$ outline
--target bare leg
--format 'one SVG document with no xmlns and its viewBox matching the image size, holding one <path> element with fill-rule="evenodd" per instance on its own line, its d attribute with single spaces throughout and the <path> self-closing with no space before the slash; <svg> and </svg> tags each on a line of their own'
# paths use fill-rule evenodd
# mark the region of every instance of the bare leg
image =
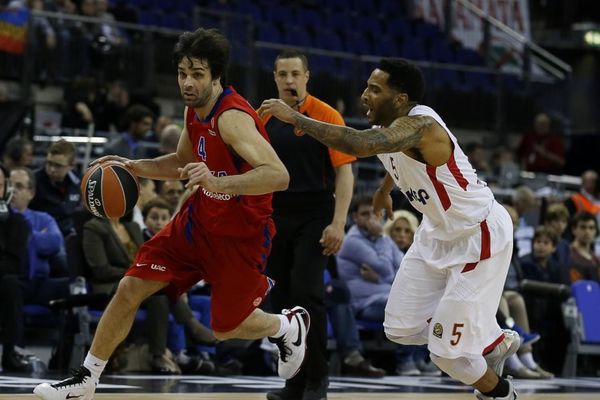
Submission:
<svg viewBox="0 0 600 400">
<path fill-rule="evenodd" d="M 491 391 L 498 385 L 499 381 L 499 377 L 492 369 L 488 367 L 484 375 L 472 385 L 476 389 L 483 393 L 487 393 Z"/>
<path fill-rule="evenodd" d="M 116 348 L 126 337 L 130 330 L 134 320 L 136 312 L 140 305 L 145 299 L 168 285 L 168 283 L 164 282 L 143 280 L 139 278 L 126 276 L 120 282 L 117 291 L 107 307 L 100 320 L 89 352 L 101 360 L 108 360 Z"/>
<path fill-rule="evenodd" d="M 278 331 L 280 326 L 280 319 L 274 314 L 269 314 L 259 309 L 255 309 L 239 326 L 232 330 L 227 332 L 214 332 L 215 336 L 218 340 L 226 340 L 235 338 L 240 339 L 248 339 L 246 340 L 258 339 L 275 335 Z"/>
</svg>

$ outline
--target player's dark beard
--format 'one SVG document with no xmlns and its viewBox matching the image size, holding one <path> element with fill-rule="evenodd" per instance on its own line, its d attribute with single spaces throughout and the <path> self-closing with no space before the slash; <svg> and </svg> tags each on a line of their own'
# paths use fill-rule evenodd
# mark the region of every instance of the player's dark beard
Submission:
<svg viewBox="0 0 600 400">
<path fill-rule="evenodd" d="M 198 108 L 205 106 L 210 100 L 212 96 L 213 92 L 213 87 L 211 84 L 204 92 L 200 93 L 200 94 L 195 101 L 191 102 L 186 102 L 187 107 Z"/>
</svg>

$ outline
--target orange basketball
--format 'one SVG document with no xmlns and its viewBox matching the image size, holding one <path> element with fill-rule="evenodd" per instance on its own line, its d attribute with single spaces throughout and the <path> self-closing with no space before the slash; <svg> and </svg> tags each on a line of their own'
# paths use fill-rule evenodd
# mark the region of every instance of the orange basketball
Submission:
<svg viewBox="0 0 600 400">
<path fill-rule="evenodd" d="M 137 178 L 123 163 L 115 161 L 107 161 L 93 166 L 88 169 L 83 176 L 80 188 L 85 207 L 93 214 L 98 217 L 112 219 L 119 218 L 132 211 L 138 199 L 139 193 L 139 183 Z"/>
</svg>

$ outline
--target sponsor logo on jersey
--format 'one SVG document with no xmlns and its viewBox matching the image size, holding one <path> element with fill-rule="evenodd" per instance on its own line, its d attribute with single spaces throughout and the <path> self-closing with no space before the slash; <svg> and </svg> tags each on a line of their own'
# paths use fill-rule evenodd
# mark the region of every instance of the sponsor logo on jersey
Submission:
<svg viewBox="0 0 600 400">
<path fill-rule="evenodd" d="M 427 201 L 430 197 L 426 190 L 424 189 L 419 189 L 418 191 L 411 188 L 405 192 L 406 197 L 412 202 L 417 201 L 424 205 L 426 205 Z"/>
<path fill-rule="evenodd" d="M 443 326 L 439 323 L 435 323 L 433 329 L 433 335 L 438 338 L 441 339 L 443 335 Z"/>
<path fill-rule="evenodd" d="M 238 195 L 230 194 L 218 193 L 209 191 L 202 187 L 202 191 L 204 195 L 210 198 L 217 200 L 224 201 L 228 201 L 237 197 L 238 197 Z"/>
<path fill-rule="evenodd" d="M 151 267 L 149 267 L 153 270 L 156 270 L 161 272 L 165 272 L 166 271 L 166 267 L 161 265 L 155 264 L 151 264 Z"/>
</svg>

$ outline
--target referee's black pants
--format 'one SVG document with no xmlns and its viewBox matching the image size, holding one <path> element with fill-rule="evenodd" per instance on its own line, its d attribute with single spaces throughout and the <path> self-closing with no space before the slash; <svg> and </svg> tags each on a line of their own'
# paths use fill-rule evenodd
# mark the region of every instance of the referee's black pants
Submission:
<svg viewBox="0 0 600 400">
<path fill-rule="evenodd" d="M 286 381 L 286 386 L 300 389 L 316 385 L 328 375 L 327 354 L 327 328 L 326 311 L 324 302 L 325 292 L 323 274 L 327 264 L 327 257 L 322 254 L 323 248 L 319 242 L 324 228 L 331 223 L 333 215 L 333 199 L 330 204 L 321 204 L 319 208 L 307 209 L 303 207 L 294 210 L 287 208 L 283 211 L 275 209 L 273 216 L 277 232 L 273 240 L 272 250 L 267 265 L 267 275 L 277 281 L 271 292 L 271 301 L 273 312 L 278 313 L 281 309 L 302 306 L 310 313 L 311 323 L 307 339 L 307 352 L 304 364 L 300 372 L 293 379 Z"/>
</svg>

